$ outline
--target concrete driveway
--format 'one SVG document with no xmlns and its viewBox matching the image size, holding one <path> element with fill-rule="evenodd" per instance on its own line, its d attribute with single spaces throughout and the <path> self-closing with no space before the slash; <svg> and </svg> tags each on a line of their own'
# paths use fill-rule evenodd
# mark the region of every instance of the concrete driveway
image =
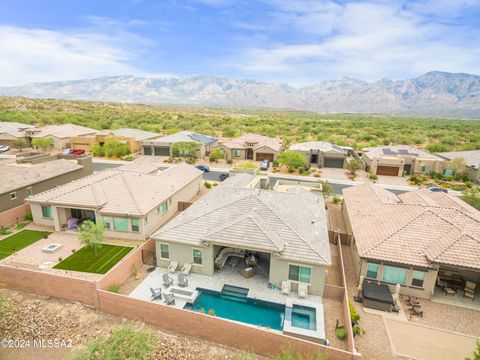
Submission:
<svg viewBox="0 0 480 360">
<path fill-rule="evenodd" d="M 376 182 L 379 184 L 389 185 L 400 186 L 409 186 L 408 181 L 405 177 L 394 176 L 378 175 L 378 179 Z"/>
<path fill-rule="evenodd" d="M 432 360 L 462 360 L 468 356 L 472 356 L 477 340 L 475 337 L 458 333 L 446 331 L 422 325 L 415 324 L 408 322 L 384 318 L 385 324 L 393 353 L 413 359 Z"/>
</svg>

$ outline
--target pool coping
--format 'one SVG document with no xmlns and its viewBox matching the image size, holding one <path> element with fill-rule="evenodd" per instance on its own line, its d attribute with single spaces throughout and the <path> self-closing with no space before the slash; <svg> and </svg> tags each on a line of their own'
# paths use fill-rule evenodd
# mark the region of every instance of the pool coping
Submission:
<svg viewBox="0 0 480 360">
<path fill-rule="evenodd" d="M 314 308 L 316 313 L 316 330 L 310 330 L 292 326 L 291 319 L 289 321 L 286 317 L 284 321 L 283 330 L 284 334 L 302 338 L 310 341 L 317 342 L 324 344 L 325 340 L 325 330 L 324 311 L 323 304 L 302 300 L 287 298 L 286 308 L 293 308 L 294 305 L 297 305 L 307 307 Z M 322 326 L 317 326 L 320 324 Z"/>
</svg>

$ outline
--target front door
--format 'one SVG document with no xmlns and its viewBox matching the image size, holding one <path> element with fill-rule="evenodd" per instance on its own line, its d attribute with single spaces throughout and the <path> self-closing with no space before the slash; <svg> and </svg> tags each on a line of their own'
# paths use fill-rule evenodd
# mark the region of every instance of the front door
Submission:
<svg viewBox="0 0 480 360">
<path fill-rule="evenodd" d="M 253 149 L 247 149 L 246 152 L 246 159 L 252 160 L 253 158 Z"/>
<path fill-rule="evenodd" d="M 318 154 L 311 154 L 310 159 L 310 163 L 313 164 L 317 164 L 318 162 Z"/>
</svg>

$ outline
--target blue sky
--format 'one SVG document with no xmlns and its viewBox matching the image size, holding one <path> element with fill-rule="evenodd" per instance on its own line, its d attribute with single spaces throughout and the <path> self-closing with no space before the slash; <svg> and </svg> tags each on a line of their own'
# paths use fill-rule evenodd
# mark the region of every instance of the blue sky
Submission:
<svg viewBox="0 0 480 360">
<path fill-rule="evenodd" d="M 202 74 L 280 82 L 301 86 L 345 76 L 373 81 L 386 77 L 401 79 L 412 77 L 434 70 L 480 74 L 480 0 L 361 0 L 355 1 L 309 0 L 162 0 L 152 1 L 132 0 L 62 1 L 58 0 L 0 1 L 0 86 L 16 85 L 32 82 L 90 78 L 110 75 L 169 76 L 179 77 Z"/>
</svg>

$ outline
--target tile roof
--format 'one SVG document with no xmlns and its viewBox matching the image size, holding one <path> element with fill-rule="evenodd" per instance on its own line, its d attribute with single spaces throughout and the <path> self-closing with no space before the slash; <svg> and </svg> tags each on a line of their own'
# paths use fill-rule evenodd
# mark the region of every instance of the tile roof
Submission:
<svg viewBox="0 0 480 360">
<path fill-rule="evenodd" d="M 50 136 L 54 136 L 58 138 L 67 138 L 98 133 L 100 131 L 93 129 L 73 124 L 65 124 L 61 125 L 48 125 L 43 127 L 39 127 L 34 129 L 29 130 L 35 132 L 30 136 L 34 138 Z"/>
<path fill-rule="evenodd" d="M 156 138 L 161 136 L 162 135 L 157 133 L 131 128 L 119 128 L 121 129 L 116 129 L 112 131 L 112 135 L 124 137 L 133 138 L 137 141 L 142 141 L 144 140 Z"/>
<path fill-rule="evenodd" d="M 209 243 L 275 253 L 281 259 L 321 265 L 331 265 L 325 209 L 323 199 L 306 191 L 295 193 L 280 193 L 273 191 L 239 187 L 250 181 L 253 177 L 247 174 L 242 174 L 230 178 L 190 207 L 152 236 L 157 239 L 200 246 Z"/>
<path fill-rule="evenodd" d="M 265 146 L 275 151 L 280 151 L 282 147 L 281 142 L 274 138 L 269 137 L 251 133 L 246 134 L 241 136 L 233 139 L 227 140 L 221 143 L 224 146 L 231 149 L 242 149 L 247 148 L 246 143 L 251 143 L 255 144 L 253 148 L 254 150 Z"/>
<path fill-rule="evenodd" d="M 480 212 L 456 199 L 444 193 L 434 193 L 426 189 L 422 189 L 397 195 L 370 183 L 360 185 L 344 189 L 344 206 L 350 221 L 358 252 L 361 257 L 389 262 L 425 267 L 430 267 L 434 264 L 443 264 L 475 269 L 480 269 Z"/>
<path fill-rule="evenodd" d="M 182 163 L 156 174 L 148 173 L 119 168 L 105 170 L 28 198 L 29 202 L 50 204 L 66 206 L 78 206 L 98 209 L 100 214 L 116 214 L 138 216 L 143 216 L 181 189 L 202 175 L 201 171 L 192 166 Z"/>
<path fill-rule="evenodd" d="M 78 164 L 77 161 L 58 159 L 35 165 L 26 164 L 28 165 L 0 165 L 0 172 L 1 176 L 0 187 L 0 193 L 10 192 L 25 187 L 62 175 L 82 168 L 83 166 Z"/>
<path fill-rule="evenodd" d="M 443 159 L 430 153 L 429 152 L 406 145 L 396 145 L 394 146 L 387 146 L 371 147 L 363 148 L 364 153 L 367 157 L 371 159 L 386 156 L 413 157 L 417 157 L 422 158 L 433 159 L 443 161 Z"/>
<path fill-rule="evenodd" d="M 201 134 L 188 131 L 183 131 L 173 134 L 153 139 L 148 140 L 148 144 L 163 143 L 188 142 L 195 142 L 199 143 L 208 144 L 217 141 L 217 139 L 206 135 Z"/>
<path fill-rule="evenodd" d="M 311 141 L 309 142 L 297 143 L 290 146 L 289 150 L 306 151 L 315 150 L 319 150 L 323 152 L 331 152 L 346 153 L 346 150 L 341 147 L 331 143 L 322 141 Z"/>
<path fill-rule="evenodd" d="M 480 169 L 480 150 L 474 150 L 472 151 L 449 152 L 446 152 L 438 153 L 439 156 L 446 159 L 451 160 L 457 158 L 463 158 L 468 166 L 476 169 Z"/>
<path fill-rule="evenodd" d="M 14 137 L 24 137 L 25 135 L 24 130 L 29 128 L 33 128 L 35 126 L 16 122 L 4 122 L 0 121 L 0 133 L 3 133 L 8 134 Z"/>
<path fill-rule="evenodd" d="M 117 168 L 118 170 L 133 171 L 144 173 L 154 173 L 161 170 L 160 169 L 165 169 L 165 164 L 159 163 L 148 162 L 138 161 L 135 161 L 128 163 Z"/>
</svg>

